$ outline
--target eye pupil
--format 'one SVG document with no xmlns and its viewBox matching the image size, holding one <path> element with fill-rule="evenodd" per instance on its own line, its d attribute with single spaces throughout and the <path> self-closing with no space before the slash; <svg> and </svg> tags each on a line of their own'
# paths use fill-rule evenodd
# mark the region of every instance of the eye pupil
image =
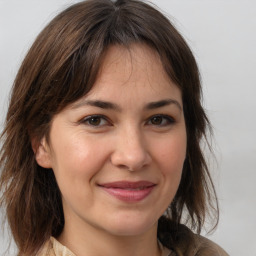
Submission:
<svg viewBox="0 0 256 256">
<path fill-rule="evenodd" d="M 99 117 L 91 117 L 89 121 L 90 125 L 96 126 L 100 124 L 101 120 L 101 118 Z"/>
<path fill-rule="evenodd" d="M 154 116 L 156 117 L 153 117 L 151 121 L 152 123 L 152 124 L 156 125 L 160 125 L 162 122 L 162 117 L 158 116 Z"/>
</svg>

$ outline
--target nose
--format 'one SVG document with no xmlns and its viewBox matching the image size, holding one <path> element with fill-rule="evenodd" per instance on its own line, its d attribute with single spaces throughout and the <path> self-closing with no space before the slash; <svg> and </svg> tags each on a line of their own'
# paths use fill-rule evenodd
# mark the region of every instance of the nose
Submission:
<svg viewBox="0 0 256 256">
<path fill-rule="evenodd" d="M 122 133 L 118 134 L 116 140 L 115 148 L 111 156 L 111 160 L 112 164 L 122 169 L 133 171 L 137 171 L 142 169 L 150 164 L 152 160 L 150 154 L 147 150 L 146 142 L 141 133 L 138 129 L 127 129 L 127 131 Z"/>
</svg>

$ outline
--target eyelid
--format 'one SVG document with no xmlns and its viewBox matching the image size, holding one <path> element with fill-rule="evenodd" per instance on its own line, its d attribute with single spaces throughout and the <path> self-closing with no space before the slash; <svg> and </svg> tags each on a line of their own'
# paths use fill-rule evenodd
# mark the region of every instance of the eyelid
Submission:
<svg viewBox="0 0 256 256">
<path fill-rule="evenodd" d="M 166 120 L 167 120 L 167 124 L 158 124 L 160 125 L 154 124 L 148 124 L 151 125 L 161 127 L 169 126 L 174 124 L 175 122 L 176 124 L 176 121 L 174 117 L 170 115 L 162 114 L 156 114 L 154 115 L 149 118 L 148 119 L 146 123 L 147 124 L 155 117 L 160 117 Z"/>
<path fill-rule="evenodd" d="M 108 117 L 104 116 L 106 115 L 98 114 L 91 114 L 93 115 L 86 116 L 79 120 L 79 123 L 91 127 L 95 128 L 99 128 L 107 126 L 112 126 L 112 124 Z M 146 121 L 146 125 L 151 125 L 157 127 L 164 127 L 174 125 L 172 124 L 176 123 L 176 119 L 172 116 L 167 114 L 157 114 L 150 116 Z M 162 118 L 162 123 L 160 124 L 155 124 L 151 123 L 153 118 L 156 118 L 154 117 L 158 117 Z M 94 118 L 97 118 L 101 120 L 99 124 L 91 124 L 88 122 Z M 104 122 L 103 124 L 101 123 Z M 162 124 L 163 123 L 165 124 Z"/>
<path fill-rule="evenodd" d="M 90 126 L 95 128 L 99 128 L 104 126 L 111 125 L 111 123 L 107 117 L 103 115 L 99 114 L 93 114 L 82 118 L 79 122 L 79 123 Z M 107 124 L 94 125 L 89 123 L 88 122 L 93 118 L 100 118 L 100 119 L 105 121 Z"/>
</svg>

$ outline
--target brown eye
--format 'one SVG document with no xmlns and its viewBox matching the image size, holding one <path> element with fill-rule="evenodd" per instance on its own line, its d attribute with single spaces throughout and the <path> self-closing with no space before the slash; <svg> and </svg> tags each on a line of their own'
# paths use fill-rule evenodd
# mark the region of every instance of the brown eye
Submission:
<svg viewBox="0 0 256 256">
<path fill-rule="evenodd" d="M 160 116 L 156 116 L 151 119 L 151 123 L 154 125 L 161 125 L 163 120 L 164 119 Z"/>
<path fill-rule="evenodd" d="M 175 123 L 175 121 L 171 116 L 163 115 L 156 115 L 154 116 L 149 119 L 148 124 L 156 126 L 166 126 L 171 125 Z"/>
<path fill-rule="evenodd" d="M 89 124 L 94 126 L 98 126 L 101 122 L 101 118 L 99 117 L 91 117 L 88 121 Z"/>
<path fill-rule="evenodd" d="M 82 120 L 82 123 L 90 126 L 100 127 L 103 126 L 110 124 L 109 123 L 107 120 L 104 116 L 97 115 L 94 115 L 90 116 Z"/>
</svg>

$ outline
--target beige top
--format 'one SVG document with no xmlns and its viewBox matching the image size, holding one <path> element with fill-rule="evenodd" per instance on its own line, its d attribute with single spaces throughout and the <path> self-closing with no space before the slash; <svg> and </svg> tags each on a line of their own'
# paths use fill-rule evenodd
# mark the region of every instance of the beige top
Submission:
<svg viewBox="0 0 256 256">
<path fill-rule="evenodd" d="M 189 251 L 187 255 L 185 256 L 228 256 L 228 254 L 220 247 L 216 244 L 209 240 L 200 236 L 197 236 L 197 240 L 196 247 L 193 248 L 193 250 Z M 55 238 L 51 237 L 50 239 L 44 246 L 38 255 L 39 256 L 75 256 L 75 254 L 70 251 L 70 250 L 55 239 Z M 160 244 L 162 251 L 162 256 L 175 256 L 176 254 L 165 247 L 161 246 Z"/>
<path fill-rule="evenodd" d="M 48 242 L 47 242 L 38 256 L 75 256 L 75 254 L 73 253 L 66 247 L 59 242 L 53 237 L 52 236 Z M 162 254 L 161 256 L 175 256 L 175 254 L 173 253 L 168 249 L 160 245 L 161 246 Z"/>
<path fill-rule="evenodd" d="M 45 244 L 42 250 L 39 254 L 38 256 L 75 256 L 68 248 L 64 246 L 53 237 L 51 237 L 49 241 Z"/>
</svg>

